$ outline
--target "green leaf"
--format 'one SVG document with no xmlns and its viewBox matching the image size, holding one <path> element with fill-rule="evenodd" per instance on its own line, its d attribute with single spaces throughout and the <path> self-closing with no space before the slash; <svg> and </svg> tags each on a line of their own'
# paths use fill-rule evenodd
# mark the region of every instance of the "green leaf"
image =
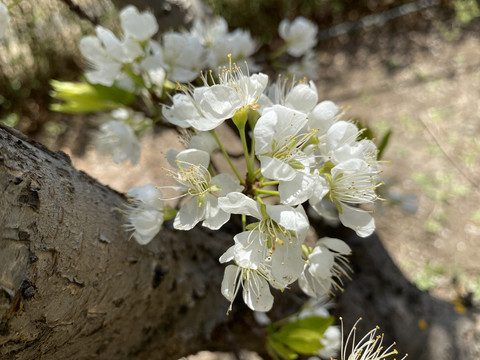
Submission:
<svg viewBox="0 0 480 360">
<path fill-rule="evenodd" d="M 284 345 L 280 342 L 276 341 L 272 338 L 271 337 L 267 337 L 266 345 L 266 349 L 269 355 L 275 360 L 281 359 L 284 360 L 291 360 L 296 359 L 298 358 L 298 354 L 297 354 L 293 351 Z"/>
<path fill-rule="evenodd" d="M 99 111 L 111 110 L 131 104 L 136 101 L 134 94 L 116 87 L 108 87 L 100 85 L 96 85 L 85 82 L 65 82 L 53 80 L 50 83 L 53 89 L 50 94 L 55 99 L 64 101 L 64 103 L 51 104 L 51 110 L 56 111 L 70 113 L 87 113 Z"/>
<path fill-rule="evenodd" d="M 381 140 L 378 146 L 377 147 L 378 149 L 377 160 L 380 160 L 382 156 L 384 150 L 388 144 L 392 131 L 390 128 L 384 135 Z"/>
<path fill-rule="evenodd" d="M 333 317 L 328 317 L 313 316 L 298 320 L 285 324 L 275 331 L 275 325 L 273 325 L 269 331 L 269 338 L 275 344 L 279 343 L 282 344 L 282 350 L 285 347 L 296 354 L 311 355 L 315 355 L 323 346 L 321 339 L 326 329 L 333 324 Z"/>
<path fill-rule="evenodd" d="M 279 336 L 279 340 L 287 346 L 294 351 L 299 354 L 309 355 L 313 355 L 317 353 L 317 351 L 323 347 L 322 343 L 320 341 L 320 337 L 318 333 L 314 331 L 305 329 L 298 328 L 300 329 L 295 329 L 287 333 L 278 334 Z"/>
</svg>

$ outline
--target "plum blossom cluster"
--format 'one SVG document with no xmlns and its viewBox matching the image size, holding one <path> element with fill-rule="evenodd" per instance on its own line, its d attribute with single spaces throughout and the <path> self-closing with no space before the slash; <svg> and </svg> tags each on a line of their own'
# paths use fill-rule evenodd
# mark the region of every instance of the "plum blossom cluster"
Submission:
<svg viewBox="0 0 480 360">
<path fill-rule="evenodd" d="M 89 84 L 122 90 L 137 97 L 155 122 L 162 121 L 162 115 L 158 111 L 156 102 L 182 87 L 186 94 L 176 93 L 173 97 L 173 103 L 184 102 L 186 106 L 173 108 L 178 112 L 172 115 L 167 109 L 162 113 L 170 122 L 182 127 L 189 127 L 188 122 L 195 122 L 199 116 L 209 117 L 220 123 L 219 114 L 226 119 L 234 115 L 203 102 L 201 98 L 221 96 L 228 97 L 235 90 L 237 101 L 250 102 L 258 97 L 267 83 L 267 77 L 259 73 L 245 83 L 241 89 L 234 90 L 228 83 L 232 74 L 223 70 L 233 62 L 246 73 L 260 70 L 253 57 L 261 45 L 246 30 L 238 29 L 230 31 L 224 18 L 218 16 L 211 19 L 195 20 L 191 29 L 180 32 L 173 31 L 157 34 L 159 27 L 154 16 L 148 11 L 140 12 L 133 6 L 128 6 L 119 13 L 122 36 L 117 36 L 111 31 L 101 26 L 96 26 L 95 35 L 84 36 L 79 43 L 80 51 L 87 63 L 89 69 L 85 73 L 85 77 Z M 289 68 L 284 70 L 289 74 L 314 78 L 318 72 L 313 49 L 316 44 L 317 26 L 303 17 L 298 17 L 294 21 L 284 20 L 279 24 L 279 35 L 286 43 L 272 55 L 272 67 L 276 64 L 275 59 L 286 52 L 296 60 Z M 204 94 L 186 84 L 197 79 L 203 69 L 213 69 L 214 73 L 221 75 L 218 81 L 218 87 L 203 87 L 209 90 Z M 136 157 L 137 148 L 125 145 L 124 154 L 130 148 L 133 152 L 128 156 L 124 156 L 122 161 L 129 160 L 133 162 Z M 133 133 L 134 129 L 128 131 L 129 123 L 121 126 L 115 126 L 114 132 Z M 215 81 L 212 76 L 202 76 L 204 83 Z M 61 93 L 62 88 L 58 82 L 51 85 Z M 75 104 L 75 112 L 81 111 L 82 105 Z M 3 9 L 0 14 L 0 18 L 9 15 Z M 249 86 L 257 86 L 257 92 L 251 92 Z M 91 111 L 91 106 L 84 105 L 85 111 Z M 220 93 L 226 87 L 230 88 L 226 94 Z M 191 95 L 195 102 L 191 102 L 186 95 Z M 131 140 L 117 144 L 131 144 Z M 243 95 L 253 97 L 246 100 Z M 211 130 L 203 126 L 202 131 Z M 105 107 L 112 104 L 103 102 Z M 65 106 L 68 112 L 72 109 Z M 184 111 L 183 116 L 179 112 Z"/>
<path fill-rule="evenodd" d="M 377 148 L 371 140 L 360 139 L 361 131 L 354 123 L 342 119 L 343 111 L 331 101 L 319 101 L 315 85 L 311 82 L 290 82 L 280 79 L 268 86 L 268 76 L 261 73 L 245 75 L 240 68 L 232 67 L 223 71 L 215 81 L 204 81 L 203 86 L 186 88 L 172 97 L 172 104 L 163 108 L 163 113 L 168 122 L 186 128 L 191 128 L 196 134 L 194 145 L 180 152 L 169 152 L 167 156 L 173 169 L 169 172 L 178 184 L 173 188 L 186 198 L 174 219 L 174 228 L 188 231 L 199 223 L 212 230 L 218 229 L 229 220 L 232 214 L 242 215 L 244 230 L 233 237 L 233 244 L 219 259 L 221 263 L 227 264 L 221 289 L 223 295 L 232 303 L 240 291 L 247 306 L 256 311 L 269 311 L 274 303 L 271 288 L 285 290 L 296 280 L 307 295 L 319 298 L 343 287 L 343 278 L 351 272 L 346 257 L 350 252 L 349 246 L 341 240 L 332 238 L 321 238 L 312 246 L 307 245 L 306 238 L 310 225 L 305 210 L 306 205 L 322 216 L 328 207 L 325 203 L 332 204 L 341 222 L 362 237 L 370 235 L 375 229 L 374 220 L 369 210 L 364 208 L 378 199 L 375 190 L 379 185 L 380 165 L 377 159 Z M 242 176 L 233 164 L 215 130 L 225 121 L 232 121 L 237 127 L 244 151 L 246 175 Z M 232 174 L 216 173 L 211 165 L 211 153 L 220 150 L 232 168 Z M 251 133 L 251 140 L 247 140 L 247 133 Z"/>
<path fill-rule="evenodd" d="M 221 292 L 230 303 L 229 310 L 240 291 L 247 306 L 256 311 L 269 311 L 273 304 L 272 289 L 286 290 L 296 281 L 307 295 L 320 298 L 342 288 L 344 279 L 351 271 L 346 257 L 352 251 L 343 240 L 327 237 L 307 242 L 310 226 L 306 208 L 324 217 L 338 216 L 341 223 L 363 237 L 368 236 L 376 229 L 370 206 L 379 198 L 376 194 L 381 170 L 377 157 L 378 150 L 372 141 L 361 137 L 362 131 L 353 123 L 344 119 L 344 111 L 332 101 L 321 101 L 314 83 L 306 80 L 292 81 L 280 76 L 273 83 L 263 72 L 255 72 L 257 67 L 251 57 L 259 47 L 247 31 L 239 30 L 229 32 L 225 20 L 219 17 L 207 22 L 196 22 L 190 31 L 165 33 L 156 40 L 152 38 L 159 29 L 153 15 L 130 6 L 119 13 L 123 34 L 120 40 L 111 31 L 98 26 L 95 35 L 82 38 L 79 48 L 92 67 L 85 74 L 89 83 L 120 88 L 140 96 L 168 123 L 186 129 L 193 134 L 187 148 L 181 152 L 169 151 L 166 155 L 171 167 L 167 174 L 176 182 L 171 188 L 178 193 L 179 207 L 177 211 L 164 207 L 162 193 L 152 185 L 131 189 L 131 202 L 126 206 L 127 227 L 139 243 L 146 244 L 153 239 L 164 221 L 172 219 L 176 230 L 190 230 L 199 224 L 211 230 L 218 230 L 234 216 L 242 217 L 242 230 L 234 236 L 232 244 L 218 261 L 226 264 Z M 102 152 L 113 154 L 115 162 L 139 160 L 140 148 L 137 136 L 151 125 L 152 119 L 125 108 L 111 112 L 101 128 L 99 147 Z M 317 26 L 302 17 L 291 22 L 285 19 L 279 26 L 279 34 L 286 44 L 272 57 L 277 57 L 284 52 L 295 58 L 312 59 L 317 33 Z M 244 168 L 237 169 L 215 130 L 225 122 L 230 122 L 237 128 L 243 150 Z M 232 170 L 227 173 L 218 172 L 211 156 L 215 153 L 221 153 Z M 202 73 L 195 86 L 187 83 L 196 79 L 205 67 L 215 70 Z M 159 110 L 157 103 L 169 99 Z M 250 59 L 248 68 L 243 60 Z"/>
</svg>

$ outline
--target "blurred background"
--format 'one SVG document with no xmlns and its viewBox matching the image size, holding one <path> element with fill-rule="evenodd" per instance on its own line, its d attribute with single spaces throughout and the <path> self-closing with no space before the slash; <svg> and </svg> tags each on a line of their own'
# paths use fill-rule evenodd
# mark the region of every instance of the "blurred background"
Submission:
<svg viewBox="0 0 480 360">
<path fill-rule="evenodd" d="M 293 19 L 300 14 L 318 24 L 320 37 L 316 56 L 320 70 L 316 82 L 321 100 L 331 100 L 346 109 L 346 117 L 357 120 L 380 137 L 392 131 L 384 156 L 384 185 L 380 190 L 385 201 L 376 207 L 377 232 L 397 265 L 419 288 L 455 305 L 459 313 L 464 310 L 458 302 L 460 298 L 480 299 L 480 191 L 480 4 L 474 0 L 415 1 L 371 0 L 315 0 L 301 1 L 279 0 L 207 0 L 214 12 L 226 18 L 231 30 L 238 27 L 250 30 L 262 45 L 258 56 L 260 60 L 281 43 L 276 32 L 282 18 Z M 94 152 L 88 144 L 96 126 L 92 116 L 62 114 L 49 111 L 50 79 L 77 80 L 85 66 L 77 47 L 81 36 L 94 33 L 94 24 L 72 10 L 71 2 L 56 0 L 24 0 L 10 12 L 12 19 L 5 38 L 0 41 L 0 121 L 19 130 L 56 151 L 60 149 L 71 155 L 74 165 L 121 192 L 148 182 L 160 183 L 164 173 L 158 165 L 158 154 L 179 145 L 176 135 L 167 142 L 165 133 L 159 130 L 143 139 L 143 151 L 139 166 L 118 165 Z M 74 3 L 91 19 L 113 30 L 118 28 L 115 6 L 108 1 L 79 0 Z M 397 9 L 408 3 L 425 8 L 405 14 Z"/>
</svg>

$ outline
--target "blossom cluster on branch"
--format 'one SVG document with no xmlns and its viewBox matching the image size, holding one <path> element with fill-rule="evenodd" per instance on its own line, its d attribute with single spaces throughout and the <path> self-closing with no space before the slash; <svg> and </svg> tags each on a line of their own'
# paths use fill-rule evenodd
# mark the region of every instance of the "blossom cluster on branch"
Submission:
<svg viewBox="0 0 480 360">
<path fill-rule="evenodd" d="M 335 218 L 362 238 L 368 236 L 376 229 L 371 206 L 378 198 L 376 188 L 381 185 L 379 152 L 374 142 L 363 135 L 357 124 L 345 119 L 345 111 L 332 101 L 320 99 L 315 84 L 304 77 L 314 78 L 317 72 L 314 51 L 318 27 L 304 17 L 281 21 L 278 31 L 285 44 L 271 54 L 272 62 L 285 52 L 296 61 L 283 69 L 293 77 L 280 76 L 274 81 L 259 69 L 253 56 L 260 46 L 247 31 L 238 29 L 230 32 L 226 21 L 220 16 L 205 22 L 196 21 L 189 31 L 165 33 L 155 37 L 159 27 L 153 14 L 128 6 L 120 12 L 121 37 L 101 26 L 96 26 L 95 35 L 83 36 L 78 47 L 88 65 L 84 83 L 52 82 L 55 97 L 67 103 L 56 105 L 55 110 L 75 112 L 113 111 L 102 117 L 97 143 L 99 151 L 110 154 L 117 163 L 129 160 L 134 164 L 139 160 L 141 148 L 138 138 L 160 121 L 188 130 L 191 135 L 185 151 L 168 151 L 167 158 L 172 168 L 167 173 L 177 183 L 172 186 L 156 186 L 149 184 L 130 189 L 128 202 L 123 209 L 126 219 L 125 227 L 139 244 L 148 244 L 160 230 L 164 221 L 173 220 L 174 229 L 188 231 L 199 224 L 211 230 L 218 230 L 234 216 L 241 216 L 242 228 L 219 260 L 225 267 L 221 292 L 230 303 L 227 313 L 240 291 L 246 306 L 258 312 L 268 312 L 275 301 L 270 289 L 287 290 L 296 280 L 306 296 L 321 299 L 340 289 L 351 271 L 347 257 L 352 251 L 343 240 L 328 237 L 307 241 L 310 225 L 306 209 L 320 217 Z M 271 326 L 267 346 L 274 358 L 296 358 L 298 353 L 331 356 L 335 353 L 340 335 L 327 314 L 298 315 Z M 350 356 L 342 349 L 341 359 L 382 359 L 397 352 L 383 349 L 374 329 L 353 348 Z M 243 151 L 244 171 L 236 167 L 216 130 L 226 121 L 236 126 Z M 165 206 L 161 188 L 170 188 L 177 192 L 180 206 L 176 210 Z M 213 153 L 221 153 L 230 167 L 230 173 L 218 172 L 212 158 Z M 9 9 L 0 1 L 0 38 L 4 35 L 9 19 Z M 306 336 L 301 344 L 295 343 L 299 333 Z"/>
</svg>

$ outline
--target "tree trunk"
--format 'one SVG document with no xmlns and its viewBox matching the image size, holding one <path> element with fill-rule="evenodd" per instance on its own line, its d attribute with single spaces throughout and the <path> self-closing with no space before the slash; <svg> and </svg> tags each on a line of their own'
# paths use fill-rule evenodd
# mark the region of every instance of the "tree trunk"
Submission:
<svg viewBox="0 0 480 360">
<path fill-rule="evenodd" d="M 0 315 L 0 358 L 5 359 L 151 359 L 173 359 L 203 349 L 232 350 L 242 347 L 262 352 L 263 335 L 261 327 L 253 321 L 252 314 L 236 302 L 234 315 L 226 316 L 227 302 L 219 291 L 224 268 L 217 260 L 238 230 L 231 221 L 224 230 L 215 233 L 199 228 L 186 232 L 174 231 L 167 223 L 158 236 L 146 247 L 137 245 L 122 228 L 123 219 L 119 210 L 125 200 L 123 196 L 72 167 L 67 154 L 52 152 L 15 131 L 0 124 Z M 465 315 L 457 314 L 451 305 L 420 291 L 407 281 L 389 257 L 376 236 L 365 239 L 356 238 L 351 232 L 338 233 L 339 229 L 323 230 L 316 224 L 318 232 L 347 239 L 353 250 L 352 264 L 356 274 L 339 299 L 338 313 L 345 318 L 346 330 L 361 315 L 364 319 L 359 328 L 359 332 L 380 324 L 386 336 L 385 343 L 397 340 L 400 353 L 408 352 L 412 359 L 440 360 L 445 359 L 480 359 L 478 316 L 471 307 Z M 275 318 L 290 314 L 299 307 L 298 297 L 287 291 L 276 299 L 274 311 L 269 314 Z"/>
<path fill-rule="evenodd" d="M 149 245 L 144 247 L 129 239 L 122 225 L 123 221 L 120 209 L 125 199 L 122 195 L 100 184 L 86 174 L 73 168 L 67 155 L 60 152 L 53 152 L 29 140 L 14 130 L 0 126 L 0 358 L 5 359 L 83 359 L 96 357 L 107 359 L 149 358 L 152 353 L 159 359 L 174 359 L 206 347 L 208 336 L 217 325 L 225 321 L 228 303 L 219 292 L 223 269 L 217 260 L 231 240 L 229 235 L 221 232 L 214 236 L 206 231 L 176 232 L 167 225 Z"/>
</svg>

